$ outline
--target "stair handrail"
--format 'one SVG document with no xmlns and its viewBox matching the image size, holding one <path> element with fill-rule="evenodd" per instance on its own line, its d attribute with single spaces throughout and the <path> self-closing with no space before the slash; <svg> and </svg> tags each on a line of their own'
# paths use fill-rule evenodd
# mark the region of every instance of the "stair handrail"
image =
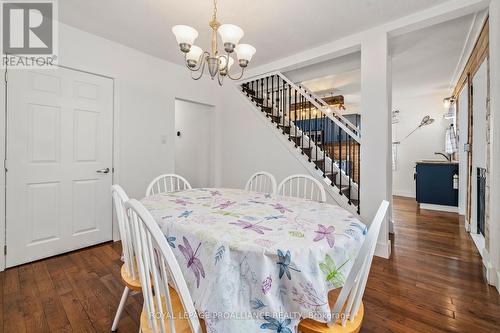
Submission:
<svg viewBox="0 0 500 333">
<path fill-rule="evenodd" d="M 305 93 L 310 95 L 318 101 L 325 109 L 329 108 L 331 109 L 329 104 L 325 102 L 323 98 L 320 97 L 313 92 L 311 90 L 304 86 L 299 86 Z M 358 135 L 360 135 L 358 126 L 357 126 L 350 121 L 342 115 L 338 113 L 336 113 L 332 108 L 332 112 L 342 121 L 349 127 Z"/>
<path fill-rule="evenodd" d="M 240 85 L 263 78 L 271 76 L 276 75 L 280 77 L 288 84 L 300 93 L 318 110 L 335 123 L 341 128 L 351 137 L 357 142 L 361 145 L 361 139 L 358 133 L 357 134 L 358 130 L 356 126 L 352 125 L 354 128 L 352 129 L 347 126 L 341 121 L 347 122 L 345 123 L 351 124 L 346 118 L 341 115 L 336 114 L 332 109 L 331 113 L 326 112 L 324 106 L 317 102 L 315 98 L 311 97 L 305 90 L 298 86 L 279 71 L 274 71 L 258 75 L 236 82 Z M 339 120 L 339 117 L 342 121 Z"/>
</svg>

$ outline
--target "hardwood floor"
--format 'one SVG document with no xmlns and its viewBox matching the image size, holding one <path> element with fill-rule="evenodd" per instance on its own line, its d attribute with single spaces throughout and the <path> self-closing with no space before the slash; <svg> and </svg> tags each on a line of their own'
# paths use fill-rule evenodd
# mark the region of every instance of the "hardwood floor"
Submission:
<svg viewBox="0 0 500 333">
<path fill-rule="evenodd" d="M 459 221 L 458 215 L 418 209 L 414 199 L 395 197 L 393 218 L 395 230 L 391 261 L 375 257 L 364 298 L 367 312 L 362 332 L 500 332 L 500 297 L 495 288 L 486 285 L 481 258 L 470 237 L 465 231 L 463 221 Z"/>
<path fill-rule="evenodd" d="M 391 260 L 375 258 L 364 298 L 366 314 L 362 332 L 464 332 L 471 333 L 500 331 L 500 297 L 496 290 L 485 283 L 480 256 L 456 214 L 418 210 L 413 199 L 395 198 L 394 205 L 395 232 Z M 0 321 L 0 332 L 12 333 L 31 332 L 108 332 L 123 289 L 120 279 L 120 243 L 109 243 L 9 269 L 0 274 Z M 118 332 L 137 332 L 142 303 L 140 293 L 129 298 Z"/>
</svg>

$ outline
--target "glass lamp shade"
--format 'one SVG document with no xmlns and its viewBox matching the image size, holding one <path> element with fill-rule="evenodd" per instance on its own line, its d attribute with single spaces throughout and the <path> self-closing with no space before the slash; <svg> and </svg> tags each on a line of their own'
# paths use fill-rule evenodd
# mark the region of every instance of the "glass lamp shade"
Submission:
<svg viewBox="0 0 500 333">
<path fill-rule="evenodd" d="M 186 44 L 190 46 L 194 44 L 194 42 L 198 36 L 198 32 L 193 28 L 185 25 L 177 25 L 172 28 L 172 32 L 173 32 L 179 45 Z"/>
<path fill-rule="evenodd" d="M 203 51 L 200 47 L 193 45 L 188 53 L 186 53 L 186 60 L 188 64 L 188 66 L 193 67 L 195 67 L 197 63 L 198 63 L 203 52 Z"/>
<path fill-rule="evenodd" d="M 222 24 L 218 29 L 219 34 L 225 47 L 226 47 L 226 45 L 230 46 L 231 51 L 238 44 L 240 40 L 244 35 L 244 34 L 243 30 L 239 27 L 235 25 L 231 24 Z"/>
<path fill-rule="evenodd" d="M 256 49 L 252 46 L 248 44 L 238 44 L 235 49 L 240 65 L 240 66 L 245 67 L 251 60 L 253 56 L 256 52 Z"/>
<path fill-rule="evenodd" d="M 222 71 L 226 72 L 230 70 L 231 67 L 234 63 L 234 59 L 230 57 L 229 58 L 229 62 L 227 68 L 226 67 L 226 63 L 227 59 L 226 56 L 220 56 L 219 59 L 219 70 Z"/>
</svg>

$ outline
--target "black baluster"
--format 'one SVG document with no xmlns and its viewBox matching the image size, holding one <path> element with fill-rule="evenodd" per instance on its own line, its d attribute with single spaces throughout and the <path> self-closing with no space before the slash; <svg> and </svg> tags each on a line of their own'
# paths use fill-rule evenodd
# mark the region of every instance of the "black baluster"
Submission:
<svg viewBox="0 0 500 333">
<path fill-rule="evenodd" d="M 262 78 L 261 81 L 261 94 L 262 106 L 264 106 L 264 78 Z"/>
<path fill-rule="evenodd" d="M 283 85 L 282 100 L 283 107 L 282 122 L 282 130 L 284 134 L 285 132 L 285 118 L 287 110 L 286 109 L 286 88 L 285 81 L 283 81 Z"/>
<path fill-rule="evenodd" d="M 319 161 L 319 146 L 318 133 L 320 133 L 318 123 L 318 110 L 315 108 L 314 110 L 315 122 L 314 121 L 315 137 L 316 155 L 316 161 L 318 161 Z M 316 162 L 316 169 L 320 169 L 318 163 L 319 162 Z"/>
<path fill-rule="evenodd" d="M 357 150 L 358 148 L 357 155 L 357 175 L 358 195 L 358 207 L 357 211 L 359 215 L 360 213 L 360 204 L 361 200 L 360 193 L 360 183 L 361 185 L 360 178 L 360 143 L 357 143 Z"/>
<path fill-rule="evenodd" d="M 327 141 L 328 139 L 328 135 L 327 116 L 326 118 L 324 113 L 322 117 L 323 138 L 324 160 L 324 178 L 326 178 L 327 174 L 327 168 L 326 164 L 327 162 L 326 157 L 329 156 L 329 152 L 326 151 L 329 149 Z"/>
<path fill-rule="evenodd" d="M 352 170 L 351 166 L 352 162 L 351 157 L 351 135 L 347 136 L 347 132 L 346 134 L 346 136 L 348 147 L 347 145 L 348 151 L 348 161 L 346 162 L 348 167 L 349 173 L 348 171 L 349 176 L 348 195 L 348 201 L 350 205 L 351 203 L 351 198 L 352 178 Z"/>
<path fill-rule="evenodd" d="M 342 146 L 342 130 L 339 125 L 338 128 L 338 140 L 339 158 L 339 162 L 338 160 L 339 166 L 339 186 L 341 196 L 343 194 L 342 189 Z"/>
<path fill-rule="evenodd" d="M 280 95 L 279 97 L 280 89 L 280 78 L 281 77 L 277 76 L 277 92 L 276 96 L 277 114 L 278 118 L 277 119 L 277 124 L 279 124 L 279 119 L 281 107 L 280 106 Z"/>
<path fill-rule="evenodd" d="M 272 75 L 271 78 L 271 104 L 272 110 L 271 114 L 275 115 L 274 114 L 274 75 Z"/>
<path fill-rule="evenodd" d="M 311 155 L 312 157 L 311 142 L 311 107 L 311 102 L 308 101 L 306 102 L 309 107 L 309 117 L 307 117 L 307 128 L 309 135 L 309 150 L 311 151 Z M 311 162 L 311 158 L 309 158 L 309 162 Z"/>
<path fill-rule="evenodd" d="M 292 136 L 292 86 L 290 85 L 288 85 L 288 138 L 290 141 L 290 137 Z"/>
<path fill-rule="evenodd" d="M 294 90 L 294 135 L 297 136 L 298 132 L 298 125 L 297 121 L 298 117 L 297 112 L 297 90 Z M 295 142 L 295 146 L 297 147 L 297 145 Z M 302 153 L 303 155 L 303 151 L 301 149 Z"/>
<path fill-rule="evenodd" d="M 258 101 L 256 100 L 258 96 L 258 87 L 257 82 L 255 79 L 252 83 L 253 87 L 254 87 L 253 92 L 254 90 L 253 101 L 256 102 Z"/>
<path fill-rule="evenodd" d="M 266 107 L 269 107 L 269 76 L 266 76 Z"/>
</svg>

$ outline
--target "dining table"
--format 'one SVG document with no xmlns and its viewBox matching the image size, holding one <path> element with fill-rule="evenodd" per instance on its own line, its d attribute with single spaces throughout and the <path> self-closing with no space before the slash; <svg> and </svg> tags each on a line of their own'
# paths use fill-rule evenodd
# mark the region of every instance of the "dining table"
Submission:
<svg viewBox="0 0 500 333">
<path fill-rule="evenodd" d="M 205 322 L 208 332 L 268 332 L 289 333 L 296 332 L 298 324 L 302 318 L 312 318 L 321 322 L 327 322 L 332 318 L 328 295 L 331 290 L 342 287 L 366 235 L 367 227 L 355 216 L 340 206 L 291 197 L 226 188 L 198 188 L 154 195 L 141 200 L 159 225 L 181 268 L 196 309 Z"/>
</svg>

